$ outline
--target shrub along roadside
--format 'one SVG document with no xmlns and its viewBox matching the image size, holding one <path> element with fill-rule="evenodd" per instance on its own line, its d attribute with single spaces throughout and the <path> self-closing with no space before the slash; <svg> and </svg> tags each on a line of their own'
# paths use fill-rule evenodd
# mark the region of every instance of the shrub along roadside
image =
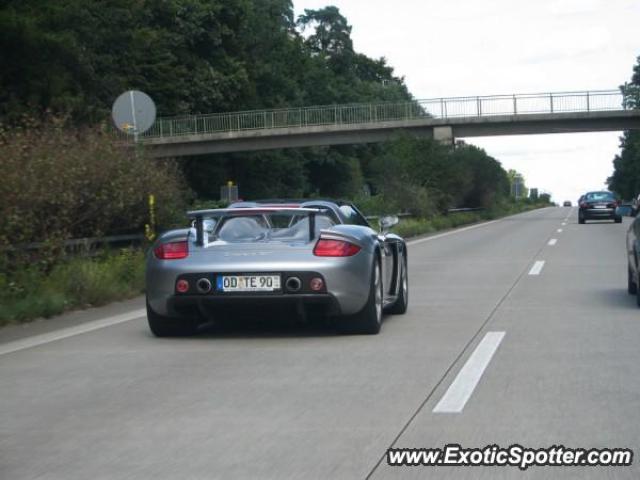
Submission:
<svg viewBox="0 0 640 480">
<path fill-rule="evenodd" d="M 0 274 L 0 325 L 9 323 L 25 321 L 39 317 L 49 317 L 73 309 L 102 305 L 113 301 L 126 299 L 141 294 L 144 288 L 144 253 L 137 249 L 125 249 L 117 252 L 104 252 L 98 258 L 78 257 L 59 263 L 46 274 L 37 266 L 32 266 L 13 272 L 10 279 L 6 274 Z"/>
<path fill-rule="evenodd" d="M 0 274 L 0 325 L 26 321 L 40 317 L 48 317 L 62 313 L 68 310 L 102 305 L 114 301 L 131 298 L 144 292 L 144 252 L 139 249 L 124 249 L 116 252 L 111 251 L 103 252 L 99 257 L 78 257 L 59 263 L 46 274 L 38 266 L 33 266 L 13 272 L 10 279 L 4 274 Z M 405 238 L 452 228 L 542 207 L 547 205 L 522 203 L 491 211 L 460 213 L 426 219 L 407 218 L 402 221 L 392 230 Z"/>
<path fill-rule="evenodd" d="M 458 227 L 461 226 L 494 219 L 531 210 L 550 206 L 549 204 L 543 203 L 524 203 L 511 204 L 488 210 L 473 212 L 468 212 L 454 213 L 444 216 L 436 216 L 429 219 L 419 218 L 409 218 L 403 219 L 391 230 L 404 238 L 417 236 Z"/>
<path fill-rule="evenodd" d="M 155 196 L 154 220 L 156 225 L 167 225 L 182 219 L 189 195 L 177 165 L 170 161 L 157 161 L 115 144 L 111 137 L 97 128 L 66 128 L 62 119 L 49 119 L 41 121 L 30 120 L 26 125 L 5 129 L 0 123 L 0 156 L 3 166 L 0 187 L 0 269 L 15 270 L 34 258 L 17 258 L 21 252 L 16 246 L 34 243 L 43 243 L 48 247 L 38 252 L 37 259 L 55 265 L 64 251 L 61 244 L 63 240 L 71 238 L 98 237 L 107 233 L 112 235 L 143 231 L 145 223 L 150 223 L 149 195 Z"/>
</svg>

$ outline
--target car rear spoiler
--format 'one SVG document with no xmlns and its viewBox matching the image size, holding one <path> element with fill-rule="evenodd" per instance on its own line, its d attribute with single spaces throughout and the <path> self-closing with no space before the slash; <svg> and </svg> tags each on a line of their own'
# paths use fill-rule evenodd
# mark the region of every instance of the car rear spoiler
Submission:
<svg viewBox="0 0 640 480">
<path fill-rule="evenodd" d="M 196 244 L 200 246 L 204 246 L 204 233 L 203 222 L 204 218 L 228 216 L 246 216 L 269 213 L 284 213 L 307 214 L 309 217 L 309 238 L 311 242 L 315 236 L 315 215 L 328 209 L 282 206 L 284 207 L 272 206 L 266 207 L 242 207 L 188 211 L 187 216 L 195 220 L 196 236 Z"/>
</svg>

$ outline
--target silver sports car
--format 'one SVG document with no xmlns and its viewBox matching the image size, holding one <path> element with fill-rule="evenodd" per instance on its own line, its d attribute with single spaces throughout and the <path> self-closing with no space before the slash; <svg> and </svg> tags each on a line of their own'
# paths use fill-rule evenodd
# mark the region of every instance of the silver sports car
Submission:
<svg viewBox="0 0 640 480">
<path fill-rule="evenodd" d="M 363 215 L 350 203 L 317 200 L 305 201 L 268 201 L 235 203 L 228 208 L 187 212 L 192 221 L 192 228 L 168 231 L 160 237 L 149 251 L 146 267 L 147 316 L 151 331 L 157 336 L 185 335 L 194 333 L 200 323 L 224 315 L 233 317 L 233 313 L 248 306 L 258 309 L 271 307 L 280 308 L 290 307 L 302 315 L 310 311 L 335 318 L 337 326 L 342 330 L 354 333 L 375 334 L 379 332 L 384 311 L 396 314 L 406 313 L 408 302 L 407 246 L 402 238 L 387 231 L 398 221 L 396 217 L 383 217 L 380 221 L 380 232 L 373 230 Z"/>
</svg>

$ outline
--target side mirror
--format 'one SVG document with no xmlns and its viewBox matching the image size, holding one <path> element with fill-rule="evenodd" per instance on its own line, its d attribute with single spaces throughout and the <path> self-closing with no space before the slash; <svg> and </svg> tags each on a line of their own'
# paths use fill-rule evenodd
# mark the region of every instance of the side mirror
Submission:
<svg viewBox="0 0 640 480">
<path fill-rule="evenodd" d="M 398 217 L 394 215 L 390 215 L 392 216 L 385 216 L 380 218 L 379 221 L 380 230 L 383 232 L 387 231 L 392 227 L 398 223 L 399 221 Z"/>
</svg>

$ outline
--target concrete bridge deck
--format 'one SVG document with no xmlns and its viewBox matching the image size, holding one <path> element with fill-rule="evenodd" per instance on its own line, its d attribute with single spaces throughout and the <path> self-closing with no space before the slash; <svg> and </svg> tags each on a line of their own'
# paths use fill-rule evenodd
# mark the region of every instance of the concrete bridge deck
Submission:
<svg viewBox="0 0 640 480">
<path fill-rule="evenodd" d="M 379 142 L 388 140 L 397 131 L 407 131 L 415 135 L 430 137 L 446 142 L 463 137 L 601 131 L 619 131 L 629 129 L 640 129 L 640 99 L 619 90 L 445 98 L 396 103 L 333 105 L 299 108 L 200 115 L 175 118 L 159 118 L 149 131 L 139 135 L 139 140 L 153 157 L 171 157 L 272 149 Z"/>
</svg>

